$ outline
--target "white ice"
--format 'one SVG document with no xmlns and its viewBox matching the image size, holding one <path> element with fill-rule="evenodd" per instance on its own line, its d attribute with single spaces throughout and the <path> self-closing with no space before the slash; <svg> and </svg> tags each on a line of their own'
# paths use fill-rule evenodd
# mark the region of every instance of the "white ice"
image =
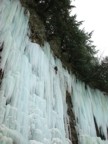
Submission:
<svg viewBox="0 0 108 144">
<path fill-rule="evenodd" d="M 4 0 L 0 2 L 0 44 L 3 48 L 0 54 L 1 58 L 0 68 L 3 74 L 4 73 L 0 90 L 0 127 L 1 125 L 0 134 L 0 144 L 11 144 L 15 143 L 22 144 L 56 144 L 71 144 L 68 138 L 68 134 L 66 134 L 65 129 L 67 129 L 66 125 L 64 125 L 64 119 L 66 115 L 66 108 L 64 112 L 64 104 L 66 107 L 65 95 L 67 87 L 65 81 L 64 73 L 65 71 L 62 67 L 61 62 L 53 57 L 51 53 L 49 43 L 48 45 L 47 41 L 42 49 L 37 43 L 31 43 L 27 35 L 29 31 L 28 24 L 29 16 L 24 14 L 24 9 L 18 0 L 12 0 L 8 1 Z M 56 66 L 60 67 L 59 68 L 58 74 L 56 74 L 54 68 Z M 61 83 L 65 83 L 62 85 Z"/>
</svg>

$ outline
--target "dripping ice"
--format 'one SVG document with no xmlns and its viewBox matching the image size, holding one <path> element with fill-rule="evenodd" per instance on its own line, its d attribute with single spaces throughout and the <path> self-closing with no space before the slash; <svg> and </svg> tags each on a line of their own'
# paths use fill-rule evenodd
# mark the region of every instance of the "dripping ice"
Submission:
<svg viewBox="0 0 108 144">
<path fill-rule="evenodd" d="M 23 8 L 18 0 L 0 0 L 0 48 L 3 49 L 0 53 L 1 60 L 0 65 L 1 78 L 0 99 L 0 144 L 71 144 L 71 141 L 69 139 L 69 130 L 67 124 L 69 120 L 67 112 L 66 95 L 67 90 L 70 94 L 72 99 L 73 105 L 73 110 L 75 114 L 77 123 L 76 128 L 78 135 L 79 140 L 79 144 L 108 144 L 107 137 L 108 118 L 107 114 L 108 108 L 107 101 L 108 103 L 108 97 L 103 95 L 100 91 L 91 89 L 87 85 L 87 89 L 85 89 L 85 84 L 77 80 L 73 74 L 69 74 L 67 70 L 64 69 L 60 60 L 54 57 L 50 49 L 50 46 L 46 41 L 43 47 L 41 47 L 37 44 L 31 42 L 28 36 L 29 34 L 28 19 L 29 21 L 29 13 L 25 14 L 25 9 Z M 101 126 L 101 132 L 105 137 L 105 141 L 96 135 L 96 130 L 94 121 L 94 117 L 99 129 Z M 56 73 L 54 67 L 58 68 Z"/>
</svg>

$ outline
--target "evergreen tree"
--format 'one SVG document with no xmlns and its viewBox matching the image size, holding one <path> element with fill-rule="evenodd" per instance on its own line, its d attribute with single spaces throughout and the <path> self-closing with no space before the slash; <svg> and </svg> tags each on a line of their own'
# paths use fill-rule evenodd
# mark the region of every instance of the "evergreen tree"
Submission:
<svg viewBox="0 0 108 144">
<path fill-rule="evenodd" d="M 56 0 L 33 0 L 29 1 L 29 0 L 25 2 L 33 9 L 38 13 L 45 26 L 46 30 L 47 41 L 49 41 L 49 42 L 54 39 L 58 39 L 60 44 L 59 49 L 59 55 L 61 55 L 61 59 L 76 75 L 79 78 L 89 85 L 102 90 L 108 92 L 107 88 L 108 84 L 108 58 L 104 59 L 100 65 L 99 62 L 97 58 L 95 57 L 96 51 L 92 41 L 91 42 L 92 33 L 94 32 L 87 33 L 84 29 L 80 29 L 80 25 L 84 22 L 80 21 L 79 23 L 76 19 L 76 15 L 72 16 L 70 16 L 70 11 L 75 7 L 72 5 L 70 0 L 64 0 L 60 1 Z M 21 0 L 24 1 L 26 1 L 25 0 Z"/>
</svg>

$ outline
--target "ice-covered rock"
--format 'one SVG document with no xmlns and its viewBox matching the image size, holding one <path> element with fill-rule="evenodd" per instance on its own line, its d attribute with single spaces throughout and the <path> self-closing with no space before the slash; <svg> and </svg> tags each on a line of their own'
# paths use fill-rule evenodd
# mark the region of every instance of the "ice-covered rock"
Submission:
<svg viewBox="0 0 108 144">
<path fill-rule="evenodd" d="M 108 114 L 107 116 L 108 108 L 108 97 L 104 96 L 100 91 L 91 89 L 87 86 L 85 89 L 85 84 L 77 80 L 73 74 L 69 74 L 67 70 L 64 69 L 60 60 L 54 57 L 51 51 L 48 43 L 46 41 L 42 49 L 38 44 L 31 42 L 27 35 L 29 31 L 28 23 L 29 15 L 24 15 L 24 9 L 20 4 L 19 0 L 0 0 L 0 47 L 2 47 L 2 51 L 0 53 L 1 60 L 0 67 L 0 71 L 3 76 L 2 83 L 0 89 L 0 144 L 71 144 L 71 141 L 69 139 L 69 120 L 67 112 L 66 95 L 67 90 L 70 95 L 73 102 L 73 110 L 75 114 L 77 124 L 76 128 L 79 138 L 79 144 L 104 144 L 108 143 L 107 139 L 108 137 Z M 104 142 L 102 139 L 103 136 Z"/>
</svg>

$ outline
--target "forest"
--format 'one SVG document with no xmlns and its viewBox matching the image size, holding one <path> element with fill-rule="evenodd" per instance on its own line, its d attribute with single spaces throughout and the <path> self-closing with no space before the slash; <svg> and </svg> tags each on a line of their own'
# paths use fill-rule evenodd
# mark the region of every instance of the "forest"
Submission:
<svg viewBox="0 0 108 144">
<path fill-rule="evenodd" d="M 71 16 L 70 14 L 75 7 L 70 0 L 64 0 L 60 1 L 56 0 L 34 0 L 28 1 L 30 0 L 26 1 L 27 5 L 33 9 L 34 9 L 36 13 L 37 13 L 44 24 L 45 28 L 45 32 L 46 38 L 49 43 L 53 40 L 58 43 L 59 47 L 58 53 L 60 53 L 56 56 L 59 57 L 66 67 L 75 74 L 77 78 L 89 85 L 89 86 L 93 88 L 97 88 L 106 93 L 108 92 L 108 57 L 103 58 L 100 63 L 100 60 L 96 55 L 97 52 L 94 45 L 92 39 L 91 41 L 92 33 L 94 32 L 86 32 L 85 29 L 80 29 L 81 24 L 82 25 L 83 21 L 76 21 L 77 15 L 73 15 Z"/>
</svg>

